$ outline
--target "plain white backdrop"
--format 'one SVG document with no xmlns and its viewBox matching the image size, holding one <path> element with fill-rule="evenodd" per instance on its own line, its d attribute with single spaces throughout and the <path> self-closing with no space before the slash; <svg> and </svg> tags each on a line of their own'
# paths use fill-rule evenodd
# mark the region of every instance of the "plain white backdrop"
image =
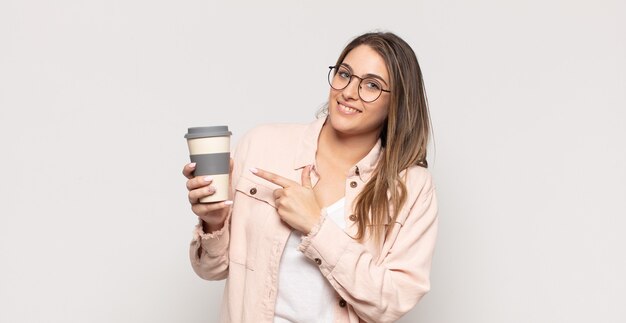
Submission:
<svg viewBox="0 0 626 323">
<path fill-rule="evenodd" d="M 429 161 L 438 189 L 440 208 L 440 233 L 432 271 L 432 291 L 401 322 L 448 323 L 625 322 L 626 224 L 626 3 L 620 0 L 434 1 L 239 1 L 57 0 L 2 0 L 0 8 L 0 322 L 216 322 L 224 282 L 204 282 L 192 272 L 186 253 L 196 219 L 189 209 L 181 168 L 189 159 L 183 136 L 188 126 L 228 124 L 234 132 L 234 142 L 255 125 L 271 122 L 310 122 L 327 97 L 326 72 L 346 43 L 360 33 L 378 29 L 394 31 L 414 46 L 424 74 L 435 131 Z"/>
</svg>

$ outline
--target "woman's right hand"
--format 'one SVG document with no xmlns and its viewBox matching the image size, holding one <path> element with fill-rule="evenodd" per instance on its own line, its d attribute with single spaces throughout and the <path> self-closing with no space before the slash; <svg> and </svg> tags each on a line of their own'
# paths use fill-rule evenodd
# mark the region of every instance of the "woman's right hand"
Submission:
<svg viewBox="0 0 626 323">
<path fill-rule="evenodd" d="M 215 187 L 211 186 L 212 180 L 210 176 L 192 176 L 195 169 L 195 163 L 191 163 L 184 166 L 183 170 L 183 174 L 187 179 L 186 186 L 189 192 L 188 197 L 192 210 L 203 222 L 203 232 L 208 233 L 220 230 L 223 226 L 233 201 L 226 201 L 210 203 L 199 203 L 199 199 L 215 194 Z M 231 157 L 230 162 L 230 171 L 232 176 L 233 161 Z"/>
</svg>

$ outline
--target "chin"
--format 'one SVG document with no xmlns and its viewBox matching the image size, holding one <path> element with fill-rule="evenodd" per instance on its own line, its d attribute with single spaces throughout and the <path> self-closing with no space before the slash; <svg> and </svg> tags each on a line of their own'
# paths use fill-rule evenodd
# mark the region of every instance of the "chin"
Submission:
<svg viewBox="0 0 626 323">
<path fill-rule="evenodd" d="M 329 118 L 328 116 L 329 124 L 335 132 L 342 133 L 342 134 L 351 135 L 359 133 L 359 124 L 340 114 L 335 111 L 333 112 L 329 111 Z"/>
</svg>

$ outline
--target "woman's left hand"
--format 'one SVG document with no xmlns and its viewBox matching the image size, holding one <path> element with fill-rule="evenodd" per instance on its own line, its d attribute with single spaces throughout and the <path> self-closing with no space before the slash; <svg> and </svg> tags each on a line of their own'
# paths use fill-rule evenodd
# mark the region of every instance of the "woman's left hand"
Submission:
<svg viewBox="0 0 626 323">
<path fill-rule="evenodd" d="M 278 213 L 282 220 L 294 229 L 304 234 L 308 234 L 311 230 L 319 221 L 321 214 L 321 209 L 318 204 L 312 187 L 310 176 L 311 166 L 307 166 L 302 170 L 301 180 L 301 184 L 291 180 L 267 171 L 255 168 L 249 169 L 253 174 L 282 187 L 273 191 Z"/>
</svg>

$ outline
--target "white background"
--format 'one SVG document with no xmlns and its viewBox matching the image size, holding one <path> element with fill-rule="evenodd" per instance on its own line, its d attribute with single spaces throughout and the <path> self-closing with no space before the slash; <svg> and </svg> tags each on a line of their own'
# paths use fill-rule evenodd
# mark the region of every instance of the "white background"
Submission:
<svg viewBox="0 0 626 323">
<path fill-rule="evenodd" d="M 183 136 L 188 126 L 229 124 L 236 140 L 254 125 L 270 122 L 310 122 L 327 97 L 326 72 L 347 42 L 360 33 L 376 29 L 392 30 L 407 40 L 416 51 L 424 74 L 436 137 L 428 158 L 438 189 L 440 208 L 440 233 L 432 273 L 432 291 L 401 322 L 454 323 L 625 322 L 626 224 L 626 3 L 620 0 L 584 1 L 569 0 L 481 1 L 269 1 L 243 2 L 116 0 L 1 0 L 0 11 L 0 322 L 215 322 L 224 282 L 204 282 L 193 274 L 186 254 L 196 217 L 189 211 L 181 168 L 189 160 Z"/>
</svg>

